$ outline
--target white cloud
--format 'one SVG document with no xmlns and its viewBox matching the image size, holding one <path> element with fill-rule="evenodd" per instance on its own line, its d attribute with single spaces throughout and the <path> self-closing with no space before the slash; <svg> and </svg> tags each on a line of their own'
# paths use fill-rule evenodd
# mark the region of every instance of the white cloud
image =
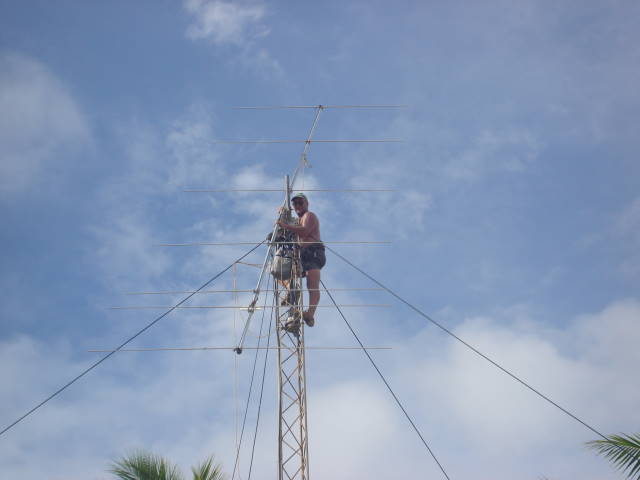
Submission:
<svg viewBox="0 0 640 480">
<path fill-rule="evenodd" d="M 108 212 L 101 225 L 93 228 L 93 232 L 98 239 L 100 246 L 93 253 L 93 260 L 101 265 L 103 272 L 107 273 L 106 282 L 112 285 L 118 285 L 117 290 L 128 289 L 138 290 L 152 278 L 158 277 L 167 271 L 172 262 L 168 254 L 155 245 L 160 241 L 154 233 L 153 228 L 147 221 L 143 212 L 119 213 Z"/>
<path fill-rule="evenodd" d="M 310 455 L 313 475 L 319 478 L 393 478 L 397 472 L 398 465 L 404 463 L 402 458 L 397 458 L 398 464 L 390 465 L 388 461 L 388 454 L 396 453 L 387 440 L 398 435 L 398 418 L 392 404 L 388 400 L 386 392 L 373 382 L 362 380 L 354 380 L 346 383 L 336 383 L 310 396 L 310 414 L 309 423 L 311 444 L 313 448 Z M 368 465 L 363 465 L 363 459 L 368 459 Z M 325 461 L 334 458 L 333 462 Z"/>
<path fill-rule="evenodd" d="M 518 172 L 523 170 L 537 158 L 540 147 L 539 143 L 530 131 L 519 129 L 507 129 L 506 131 L 484 130 L 474 139 L 466 149 L 446 159 L 444 171 L 451 178 L 457 180 L 475 180 L 489 172 L 504 171 Z"/>
<path fill-rule="evenodd" d="M 476 183 L 501 173 L 522 174 L 537 160 L 542 144 L 530 129 L 513 127 L 501 128 L 497 126 L 475 129 L 467 136 L 462 132 L 416 120 L 413 112 L 409 111 L 400 113 L 383 132 L 367 132 L 361 135 L 371 138 L 397 138 L 407 140 L 406 144 L 398 144 L 386 150 L 378 146 L 373 147 L 367 146 L 359 147 L 355 154 L 351 154 L 347 165 L 351 186 L 356 187 L 370 186 L 397 189 L 389 193 L 354 194 L 346 198 L 353 212 L 367 212 L 347 223 L 357 236 L 372 238 L 388 237 L 406 239 L 429 229 L 429 214 L 438 219 L 438 210 L 444 208 L 438 204 L 448 197 L 450 191 L 465 187 L 470 182 Z M 433 231 L 425 241 L 431 243 L 440 241 Z M 357 131 L 358 125 L 350 125 L 351 129 Z"/>
<path fill-rule="evenodd" d="M 584 448 L 584 442 L 594 438 L 594 434 L 470 351 L 432 327 L 428 327 L 407 340 L 392 343 L 394 352 L 374 353 L 383 371 L 452 478 L 471 476 L 484 479 L 539 478 L 600 478 L 612 472 L 607 462 Z M 626 300 L 613 303 L 598 313 L 578 317 L 561 329 L 542 328 L 518 306 L 506 309 L 495 317 L 475 317 L 467 319 L 455 328 L 455 333 L 602 432 L 634 431 L 640 420 L 636 407 L 640 396 L 634 380 L 638 360 L 640 301 Z M 310 399 L 315 470 L 325 472 L 333 466 L 332 478 L 385 478 L 414 476 L 419 472 L 439 475 L 432 461 L 372 370 L 367 367 L 349 381 L 344 380 L 361 360 L 356 355 L 346 363 L 329 359 L 318 368 L 334 372 L 328 385 L 316 392 L 317 370 L 309 373 L 314 397 Z M 322 330 L 335 328 L 330 320 L 323 318 Z M 517 322 L 510 318 L 511 312 L 517 312 Z M 380 331 L 376 336 L 391 338 Z M 313 369 L 315 358 L 307 363 Z"/>
<path fill-rule="evenodd" d="M 0 135 L 0 193 L 16 193 L 29 188 L 47 172 L 51 174 L 64 169 L 68 166 L 68 160 L 60 154 L 86 144 L 90 140 L 89 128 L 83 115 L 69 90 L 57 77 L 38 61 L 18 54 L 0 54 Z"/>
<path fill-rule="evenodd" d="M 201 183 L 205 181 L 213 184 L 219 184 L 222 176 L 222 170 L 218 160 L 218 156 L 211 143 L 214 136 L 214 120 L 205 107 L 193 105 L 186 114 L 175 120 L 166 136 L 165 142 L 172 156 L 170 170 L 168 175 L 167 186 L 173 189 L 207 187 Z"/>
<path fill-rule="evenodd" d="M 219 47 L 228 46 L 235 47 L 234 57 L 231 62 L 256 71 L 266 77 L 275 77 L 282 80 L 284 71 L 280 64 L 262 44 L 264 38 L 269 35 L 270 29 L 264 22 L 268 10 L 262 1 L 246 2 L 233 2 L 222 0 L 184 0 L 184 9 L 193 16 L 194 22 L 187 29 L 186 36 L 194 41 L 201 40 L 206 40 Z"/>
<path fill-rule="evenodd" d="M 376 157 L 362 152 L 354 157 L 354 170 L 358 172 L 350 178 L 346 188 L 378 188 L 395 190 L 388 192 L 367 192 L 347 194 L 346 203 L 349 207 L 346 211 L 353 216 L 347 220 L 340 219 L 335 222 L 343 227 L 333 226 L 342 230 L 338 235 L 342 239 L 382 241 L 404 239 L 424 231 L 427 223 L 427 215 L 432 206 L 432 198 L 424 186 L 416 183 L 418 177 L 413 169 L 405 167 L 403 160 L 390 159 L 386 157 Z M 333 212 L 327 208 L 327 213 Z"/>
<path fill-rule="evenodd" d="M 622 233 L 630 233 L 638 237 L 637 241 L 640 240 L 640 198 L 637 198 L 629 204 L 619 216 L 617 224 L 619 229 Z"/>
<path fill-rule="evenodd" d="M 103 479 L 107 461 L 132 447 L 145 447 L 170 457 L 184 468 L 213 451 L 229 470 L 233 467 L 234 407 L 231 386 L 234 357 L 225 353 L 121 353 L 8 433 L 9 448 L 3 452 L 1 474 L 10 478 L 78 478 Z M 471 476 L 484 479 L 503 480 L 514 478 L 601 478 L 611 472 L 608 463 L 585 449 L 582 443 L 595 435 L 481 359 L 430 326 L 398 342 L 395 323 L 371 322 L 379 317 L 349 312 L 348 316 L 361 335 L 366 344 L 394 346 L 393 351 L 373 352 L 376 360 L 452 478 Z M 637 407 L 640 395 L 633 380 L 640 357 L 639 300 L 630 299 L 612 303 L 601 311 L 577 317 L 562 328 L 541 327 L 522 306 L 507 307 L 491 316 L 468 317 L 454 329 L 457 334 L 605 433 L 632 430 L 640 421 Z M 359 352 L 311 352 L 307 358 L 312 468 L 315 475 L 341 479 L 410 477 L 422 472 L 435 477 L 439 472 L 376 375 Z M 82 364 L 71 358 L 69 345 L 45 345 L 23 337 L 1 344 L 2 369 L 9 380 L 0 392 L 3 405 L 11 405 L 4 417 L 15 417 L 63 380 L 66 374 L 78 371 Z M 231 342 L 230 316 L 223 314 L 173 318 L 158 326 L 159 337 L 176 345 L 223 345 Z M 254 473 L 256 479 L 270 478 L 275 461 L 273 384 L 268 379 L 261 434 Z M 323 312 L 318 325 L 308 332 L 308 345 L 352 345 L 335 313 Z M 239 357 L 245 387 L 252 354 Z M 64 439 L 64 455 L 60 456 L 59 439 Z M 331 287 L 343 286 L 331 279 Z M 139 344 L 150 345 L 148 337 Z M 244 441 L 251 438 L 249 427 Z"/>
<path fill-rule="evenodd" d="M 625 206 L 621 213 L 617 216 L 614 227 L 614 233 L 624 241 L 621 249 L 625 257 L 624 261 L 620 267 L 620 271 L 624 274 L 633 277 L 637 276 L 640 272 L 640 198 L 636 198 L 629 204 Z"/>
<path fill-rule="evenodd" d="M 117 290 L 158 287 L 168 280 L 164 277 L 175 265 L 174 256 L 185 253 L 158 246 L 159 243 L 184 242 L 203 238 L 183 238 L 189 233 L 171 231 L 169 238 L 166 227 L 166 203 L 181 204 L 181 200 L 186 200 L 185 210 L 173 214 L 181 218 L 192 204 L 210 206 L 212 202 L 207 196 L 183 193 L 181 189 L 210 187 L 219 183 L 224 170 L 211 143 L 214 121 L 203 106 L 194 105 L 172 123 L 165 132 L 156 127 L 135 122 L 121 126 L 119 133 L 125 160 L 113 170 L 114 174 L 104 184 L 99 194 L 101 215 L 95 218 L 91 230 L 95 236 L 98 248 L 90 253 L 92 261 L 98 266 L 109 285 L 118 285 Z M 211 264 L 200 264 L 200 268 L 183 272 L 190 276 Z M 208 232 L 216 230 L 215 221 L 202 236 L 206 238 Z M 197 226 L 188 225 L 191 230 L 197 230 Z"/>
<path fill-rule="evenodd" d="M 266 9 L 262 3 L 231 2 L 220 0 L 185 0 L 184 6 L 187 11 L 195 17 L 195 23 L 188 27 L 187 36 L 193 39 L 207 39 L 217 45 L 232 44 L 239 46 L 245 45 L 250 40 L 267 35 L 269 31 L 267 27 L 259 22 L 265 17 Z"/>
<path fill-rule="evenodd" d="M 218 356 L 213 371 L 209 363 L 210 355 L 153 355 L 141 358 L 132 353 L 122 353 L 91 373 L 8 432 L 2 439 L 4 445 L 0 473 L 1 478 L 33 479 L 44 476 L 53 480 L 82 478 L 101 479 L 112 478 L 106 471 L 108 462 L 129 449 L 143 447 L 162 453 L 170 452 L 175 446 L 156 440 L 170 430 L 179 431 L 182 438 L 197 438 L 193 445 L 205 439 L 218 420 L 210 417 L 209 422 L 198 422 L 194 415 L 203 415 L 213 404 L 224 411 L 228 410 L 223 397 L 229 393 L 230 381 L 223 371 L 228 372 L 231 365 L 231 356 Z M 3 409 L 3 425 L 23 413 L 98 357 L 94 354 L 86 355 L 83 362 L 72 360 L 69 346 L 53 345 L 24 337 L 0 343 L 3 378 L 14 378 L 14 382 L 5 384 L 0 390 L 0 399 L 7 408 Z M 185 467 L 202 459 L 205 455 L 197 458 L 193 452 L 175 459 Z M 25 454 L 38 450 L 38 460 L 28 459 Z"/>
<path fill-rule="evenodd" d="M 237 61 L 242 67 L 254 70 L 267 79 L 274 78 L 280 81 L 285 81 L 284 70 L 281 64 L 272 55 L 266 48 L 258 48 L 254 49 L 252 46 L 245 48 L 241 51 Z"/>
<path fill-rule="evenodd" d="M 612 304 L 599 313 L 579 317 L 564 329 L 553 330 L 541 329 L 539 323 L 520 320 L 516 326 L 486 318 L 470 318 L 455 330 L 458 335 L 572 412 L 605 433 L 634 429 L 640 419 L 633 406 L 640 400 L 640 395 L 632 379 L 640 357 L 636 347 L 640 341 L 640 331 L 637 327 L 640 314 L 640 302 L 632 299 Z M 424 397 L 439 407 L 449 409 L 450 427 L 458 431 L 471 445 L 474 455 L 496 460 L 507 453 L 514 465 L 519 457 L 523 465 L 535 465 L 532 452 L 540 452 L 539 458 L 546 458 L 549 463 L 539 468 L 572 468 L 576 476 L 581 470 L 571 458 L 553 458 L 552 449 L 575 449 L 574 454 L 581 449 L 580 443 L 595 435 L 459 344 L 449 342 L 448 346 L 438 351 L 437 357 L 424 360 L 408 372 L 419 378 Z M 425 331 L 420 340 L 426 340 Z M 412 344 L 421 344 L 417 338 Z M 504 441 L 517 438 L 517 442 Z"/>
<path fill-rule="evenodd" d="M 88 261 L 96 267 L 105 284 L 119 293 L 132 289 L 149 288 L 151 280 L 163 274 L 171 265 L 170 258 L 165 251 L 153 245 L 160 243 L 155 222 L 158 212 L 152 210 L 158 206 L 154 201 L 167 194 L 169 188 L 166 180 L 167 156 L 162 148 L 162 143 L 153 130 L 143 124 L 136 123 L 122 127 L 119 134 L 123 144 L 124 162 L 114 165 L 112 176 L 106 178 L 97 196 L 98 207 L 101 214 L 92 219 L 88 231 L 95 237 L 96 249 L 87 252 Z"/>
</svg>

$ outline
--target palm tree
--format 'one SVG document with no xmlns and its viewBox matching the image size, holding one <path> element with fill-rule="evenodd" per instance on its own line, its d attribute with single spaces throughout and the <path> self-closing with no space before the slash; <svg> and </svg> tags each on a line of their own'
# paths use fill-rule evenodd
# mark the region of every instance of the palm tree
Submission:
<svg viewBox="0 0 640 480">
<path fill-rule="evenodd" d="M 184 476 L 177 467 L 162 457 L 143 451 L 136 451 L 125 456 L 111 465 L 109 471 L 122 480 L 184 480 Z M 221 466 L 215 464 L 212 456 L 196 467 L 192 467 L 193 480 L 223 480 L 224 477 Z"/>
<path fill-rule="evenodd" d="M 605 440 L 596 440 L 587 442 L 587 446 L 595 450 L 600 454 L 607 458 L 630 479 L 636 480 L 640 480 L 640 434 L 622 434 L 618 435 L 608 435 Z"/>
<path fill-rule="evenodd" d="M 224 476 L 221 465 L 213 465 L 213 455 L 212 457 L 207 458 L 204 462 L 196 467 L 192 467 L 193 480 L 222 480 Z"/>
</svg>

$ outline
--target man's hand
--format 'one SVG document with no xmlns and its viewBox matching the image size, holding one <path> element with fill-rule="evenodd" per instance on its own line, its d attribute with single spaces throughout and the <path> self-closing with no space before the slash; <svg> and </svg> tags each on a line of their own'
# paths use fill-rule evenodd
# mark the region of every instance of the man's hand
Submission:
<svg viewBox="0 0 640 480">
<path fill-rule="evenodd" d="M 288 224 L 281 220 L 280 219 L 277 223 L 280 227 L 286 230 L 288 226 Z"/>
</svg>

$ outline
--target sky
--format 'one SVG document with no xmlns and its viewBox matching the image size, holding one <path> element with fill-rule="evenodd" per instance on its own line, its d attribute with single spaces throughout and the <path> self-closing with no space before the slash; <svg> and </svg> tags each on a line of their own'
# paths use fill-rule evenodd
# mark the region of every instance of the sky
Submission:
<svg viewBox="0 0 640 480">
<path fill-rule="evenodd" d="M 185 193 L 185 189 L 278 188 L 300 161 L 301 144 L 220 144 L 215 139 L 304 139 L 313 121 L 314 110 L 239 110 L 232 107 L 259 105 L 407 105 L 387 110 L 329 109 L 322 111 L 315 135 L 319 139 L 401 139 L 401 143 L 322 143 L 312 145 L 301 188 L 388 188 L 394 191 L 373 193 L 309 193 L 310 209 L 319 216 L 324 241 L 380 241 L 390 245 L 328 245 L 459 336 L 602 433 L 639 432 L 640 281 L 640 94 L 640 4 L 632 1 L 369 1 L 323 2 L 198 0 L 0 2 L 0 259 L 0 428 L 4 428 L 101 357 L 90 350 L 114 348 L 162 313 L 162 309 L 112 310 L 112 306 L 169 306 L 182 299 L 181 295 L 126 295 L 131 292 L 193 290 L 248 251 L 248 245 L 170 248 L 158 244 L 190 242 L 260 242 L 271 229 L 282 198 L 276 193 Z M 224 351 L 119 352 L 0 437 L 0 479 L 106 480 L 111 462 L 140 447 L 167 457 L 185 471 L 212 453 L 230 474 L 255 354 Z M 387 307 L 345 308 L 344 312 L 366 346 L 391 347 L 370 352 L 452 479 L 621 479 L 606 461 L 584 446 L 595 434 L 513 380 L 383 291 L 342 291 L 335 294 L 341 304 L 383 304 Z M 310 467 L 313 478 L 444 478 L 362 353 L 356 350 L 310 350 L 307 354 Z M 135 340 L 130 347 L 234 346 L 244 315 L 223 309 L 175 311 Z M 276 366 L 269 356 L 252 479 L 277 477 Z M 308 346 L 355 346 L 355 341 L 335 310 L 321 307 L 306 340 Z M 329 288 L 369 288 L 377 286 L 329 252 L 322 277 Z M 239 264 L 209 287 L 253 289 L 258 270 Z M 239 478 L 246 479 L 257 404 L 254 390 L 240 460 Z M 230 294 L 202 294 L 189 305 L 235 305 Z M 247 342 L 254 346 L 260 336 L 260 317 L 254 317 Z M 257 250 L 246 262 L 261 263 L 265 250 Z"/>
</svg>

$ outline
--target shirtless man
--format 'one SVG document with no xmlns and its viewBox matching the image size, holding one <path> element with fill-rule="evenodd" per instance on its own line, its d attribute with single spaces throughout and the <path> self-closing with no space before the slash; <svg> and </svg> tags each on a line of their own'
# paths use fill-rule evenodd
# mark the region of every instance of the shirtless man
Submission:
<svg viewBox="0 0 640 480">
<path fill-rule="evenodd" d="M 326 262 L 324 246 L 320 238 L 320 234 L 319 221 L 316 215 L 308 210 L 308 201 L 306 196 L 302 193 L 298 193 L 291 198 L 293 207 L 299 219 L 299 225 L 290 225 L 282 221 L 277 222 L 279 226 L 284 229 L 297 233 L 301 249 L 300 253 L 302 268 L 306 274 L 307 280 L 307 288 L 309 291 L 309 309 L 303 313 L 303 319 L 308 326 L 312 327 L 315 322 L 314 316 L 320 297 L 320 271 Z"/>
</svg>

